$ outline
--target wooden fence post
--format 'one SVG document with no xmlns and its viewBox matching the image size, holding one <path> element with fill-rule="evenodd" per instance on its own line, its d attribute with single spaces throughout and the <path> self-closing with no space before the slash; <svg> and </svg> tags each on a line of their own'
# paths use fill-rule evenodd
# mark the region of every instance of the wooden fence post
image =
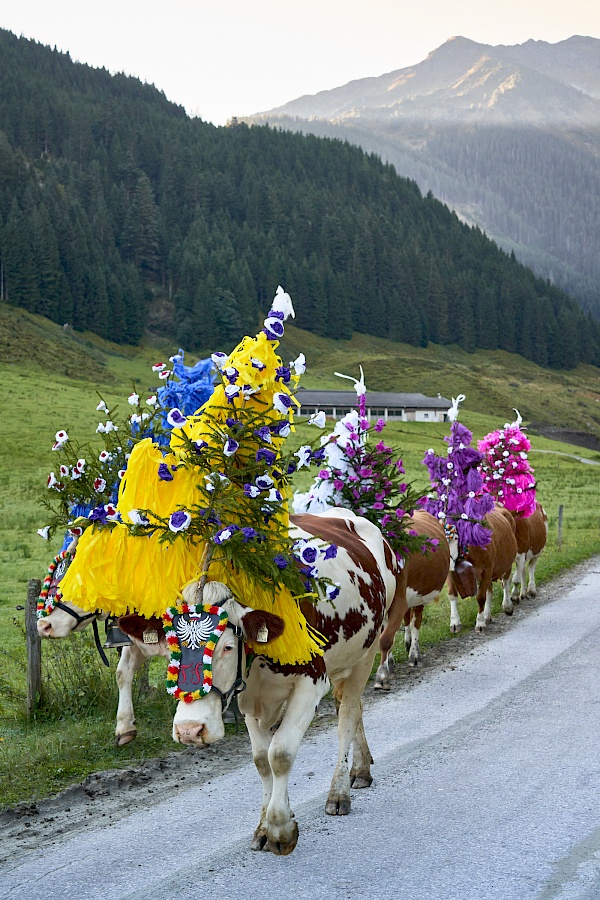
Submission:
<svg viewBox="0 0 600 900">
<path fill-rule="evenodd" d="M 28 580 L 27 599 L 25 610 L 25 620 L 27 655 L 27 717 L 31 718 L 39 702 L 41 690 L 41 641 L 37 631 L 37 602 L 41 589 L 41 581 L 37 579 Z"/>
<path fill-rule="evenodd" d="M 561 503 L 558 510 L 558 549 L 561 550 L 562 548 L 562 536 L 563 514 L 563 506 Z"/>
</svg>

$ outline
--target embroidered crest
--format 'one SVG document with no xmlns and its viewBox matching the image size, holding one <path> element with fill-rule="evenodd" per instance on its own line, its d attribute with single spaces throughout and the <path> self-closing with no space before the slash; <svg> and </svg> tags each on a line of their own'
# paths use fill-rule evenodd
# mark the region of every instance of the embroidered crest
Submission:
<svg viewBox="0 0 600 900">
<path fill-rule="evenodd" d="M 228 614 L 223 608 L 204 604 L 189 604 L 185 602 L 174 607 L 170 607 L 163 615 L 167 644 L 170 651 L 170 661 L 168 666 L 166 683 L 167 691 L 177 699 L 186 702 L 192 702 L 209 693 L 212 686 L 212 659 L 214 650 L 228 623 Z"/>
</svg>

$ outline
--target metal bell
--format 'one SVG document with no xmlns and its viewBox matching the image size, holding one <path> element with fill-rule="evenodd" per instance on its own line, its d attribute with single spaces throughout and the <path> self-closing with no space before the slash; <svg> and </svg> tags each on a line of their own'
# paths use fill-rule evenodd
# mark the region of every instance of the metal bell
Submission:
<svg viewBox="0 0 600 900">
<path fill-rule="evenodd" d="M 111 618 L 106 620 L 105 628 L 106 630 L 106 640 L 103 646 L 107 649 L 117 649 L 122 647 L 131 645 L 133 643 L 130 639 L 118 626 L 116 618 Z"/>
</svg>

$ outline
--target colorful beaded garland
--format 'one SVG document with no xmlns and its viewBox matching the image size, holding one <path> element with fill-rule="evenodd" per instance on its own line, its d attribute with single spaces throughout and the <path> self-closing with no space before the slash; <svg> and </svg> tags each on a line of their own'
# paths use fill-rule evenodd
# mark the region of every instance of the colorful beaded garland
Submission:
<svg viewBox="0 0 600 900">
<path fill-rule="evenodd" d="M 54 574 L 58 565 L 70 555 L 69 550 L 67 549 L 58 554 L 52 561 L 49 566 L 48 571 L 43 583 L 43 587 L 40 593 L 37 604 L 37 618 L 42 618 L 47 616 L 54 610 L 56 601 L 60 597 L 58 593 L 54 596 L 49 596 L 49 591 L 52 585 Z"/>
<path fill-rule="evenodd" d="M 170 659 L 167 671 L 166 682 L 167 691 L 177 699 L 189 703 L 206 695 L 210 692 L 212 685 L 212 659 L 214 650 L 219 639 L 227 626 L 228 618 L 227 612 L 220 607 L 206 604 L 189 604 L 185 602 L 169 608 L 163 615 L 163 621 L 167 643 L 170 653 Z M 186 614 L 199 615 L 203 612 L 212 615 L 219 615 L 219 620 L 214 630 L 210 635 L 205 644 L 202 664 L 203 670 L 203 681 L 199 688 L 193 691 L 185 691 L 180 688 L 178 683 L 182 656 L 179 638 L 176 632 L 173 622 L 175 616 Z"/>
</svg>

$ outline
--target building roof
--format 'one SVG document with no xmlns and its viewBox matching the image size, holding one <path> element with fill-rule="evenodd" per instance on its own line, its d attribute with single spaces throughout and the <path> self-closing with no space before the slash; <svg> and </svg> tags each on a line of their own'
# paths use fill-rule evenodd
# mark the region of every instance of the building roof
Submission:
<svg viewBox="0 0 600 900">
<path fill-rule="evenodd" d="M 367 407 L 385 408 L 436 409 L 448 409 L 452 406 L 452 402 L 446 398 L 440 396 L 433 398 L 417 393 L 373 392 L 367 390 L 366 397 Z M 357 400 L 356 391 L 330 390 L 308 390 L 301 387 L 295 395 L 302 406 L 355 407 Z"/>
</svg>

